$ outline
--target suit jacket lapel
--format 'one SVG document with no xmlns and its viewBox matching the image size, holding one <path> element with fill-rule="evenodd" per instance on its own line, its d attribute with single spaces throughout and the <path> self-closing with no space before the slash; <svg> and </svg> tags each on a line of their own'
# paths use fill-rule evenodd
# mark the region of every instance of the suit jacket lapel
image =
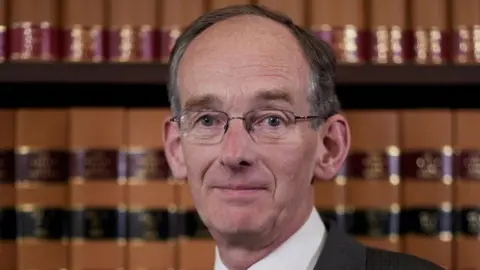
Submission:
<svg viewBox="0 0 480 270">
<path fill-rule="evenodd" d="M 327 227 L 327 233 L 326 240 L 318 260 L 313 270 L 365 270 L 366 262 L 366 248 L 341 230 L 335 222 L 323 219 L 326 227 Z"/>
</svg>

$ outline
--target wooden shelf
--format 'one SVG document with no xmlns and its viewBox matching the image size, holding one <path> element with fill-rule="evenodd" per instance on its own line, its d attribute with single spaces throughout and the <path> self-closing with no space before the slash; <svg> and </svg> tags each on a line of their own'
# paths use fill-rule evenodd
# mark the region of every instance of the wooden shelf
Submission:
<svg viewBox="0 0 480 270">
<path fill-rule="evenodd" d="M 80 83 L 151 84 L 166 84 L 168 71 L 166 65 L 157 63 L 148 64 L 128 63 L 121 63 L 117 64 L 109 63 L 90 64 L 78 63 L 5 63 L 0 65 L 0 83 Z M 456 85 L 480 85 L 480 66 L 455 66 L 451 65 L 433 66 L 401 65 L 339 65 L 336 80 L 338 85 L 359 85 L 363 84 L 376 85 L 392 84 L 411 85 L 441 84 Z"/>
<path fill-rule="evenodd" d="M 166 65 L 158 64 L 77 64 L 55 63 L 9 63 L 0 65 L 0 107 L 60 107 L 83 106 L 164 107 L 169 106 L 166 85 L 168 71 Z M 351 66 L 340 65 L 338 69 L 337 82 L 337 93 L 345 109 L 389 109 L 412 108 L 480 108 L 480 66 L 377 66 L 373 65 Z"/>
</svg>

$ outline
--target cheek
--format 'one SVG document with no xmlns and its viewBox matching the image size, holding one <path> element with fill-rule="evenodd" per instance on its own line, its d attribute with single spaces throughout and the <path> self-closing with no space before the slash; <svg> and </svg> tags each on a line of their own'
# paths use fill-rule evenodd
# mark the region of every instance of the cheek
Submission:
<svg viewBox="0 0 480 270">
<path fill-rule="evenodd" d="M 198 146 L 184 145 L 183 150 L 184 148 L 184 153 L 185 161 L 187 168 L 187 176 L 190 182 L 195 185 L 201 184 L 204 172 L 206 171 L 214 158 L 214 151 L 207 151 L 204 147 Z"/>
<path fill-rule="evenodd" d="M 270 163 L 270 168 L 276 179 L 277 192 L 283 192 L 292 193 L 290 188 L 302 186 L 302 185 L 309 186 L 313 174 L 315 161 L 310 147 L 295 146 L 297 147 L 291 147 L 282 147 L 282 150 L 273 148 L 268 150 Z"/>
</svg>

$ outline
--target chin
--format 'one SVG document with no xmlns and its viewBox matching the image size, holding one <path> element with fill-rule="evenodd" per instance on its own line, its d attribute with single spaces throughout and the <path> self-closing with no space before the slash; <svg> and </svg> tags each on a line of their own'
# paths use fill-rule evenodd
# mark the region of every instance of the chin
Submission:
<svg viewBox="0 0 480 270">
<path fill-rule="evenodd" d="M 209 217 L 207 218 L 209 227 L 218 232 L 224 234 L 256 234 L 259 232 L 264 231 L 264 228 L 268 226 L 270 219 L 267 211 L 261 209 L 265 209 L 261 207 L 244 206 L 221 206 L 212 211 L 209 211 Z"/>
</svg>

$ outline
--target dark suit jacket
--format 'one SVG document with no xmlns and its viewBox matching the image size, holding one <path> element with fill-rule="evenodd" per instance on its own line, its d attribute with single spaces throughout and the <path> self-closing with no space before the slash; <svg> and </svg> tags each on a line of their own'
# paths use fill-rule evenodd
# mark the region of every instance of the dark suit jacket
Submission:
<svg viewBox="0 0 480 270">
<path fill-rule="evenodd" d="M 324 244 L 323 249 L 315 266 L 314 270 L 442 270 L 443 268 L 417 257 L 410 255 L 382 250 L 366 247 L 344 232 L 337 226 L 335 222 L 322 218 L 327 228 L 327 237 Z"/>
</svg>

